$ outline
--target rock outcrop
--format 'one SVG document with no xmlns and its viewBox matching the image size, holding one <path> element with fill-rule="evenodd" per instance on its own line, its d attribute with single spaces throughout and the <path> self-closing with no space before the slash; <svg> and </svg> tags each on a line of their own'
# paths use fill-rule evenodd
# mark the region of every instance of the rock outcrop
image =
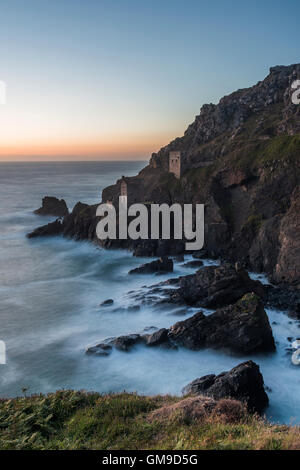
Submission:
<svg viewBox="0 0 300 470">
<path fill-rule="evenodd" d="M 275 350 L 275 343 L 269 321 L 260 299 L 254 293 L 246 295 L 235 304 L 219 309 L 206 317 L 201 311 L 186 320 L 178 322 L 169 329 L 164 328 L 149 334 L 132 334 L 108 339 L 92 348 L 88 348 L 87 353 L 94 353 L 101 352 L 104 344 L 115 348 L 121 351 L 128 351 L 137 344 L 143 344 L 147 346 L 161 346 L 171 348 L 175 348 L 179 346 L 194 350 L 205 348 L 222 349 L 241 354 L 250 354 L 262 352 L 271 352 Z"/>
<path fill-rule="evenodd" d="M 265 290 L 262 284 L 258 281 L 251 280 L 247 272 L 241 268 L 236 268 L 229 264 L 224 264 L 220 266 L 207 266 L 200 269 L 194 274 L 183 276 L 171 282 L 180 287 L 170 289 L 168 297 L 168 301 L 176 303 L 196 306 L 208 308 L 214 308 L 231 304 L 235 302 L 247 293 L 252 292 L 256 293 L 262 299 L 265 295 Z M 171 281 L 166 281 L 164 285 L 168 285 Z"/>
<path fill-rule="evenodd" d="M 197 313 L 190 318 L 177 323 L 170 328 L 168 335 L 169 340 L 176 345 L 195 350 L 204 348 L 225 349 L 236 353 L 245 354 L 250 354 L 262 352 L 270 352 L 275 350 L 275 344 L 271 327 L 269 323 L 268 318 L 261 301 L 254 293 L 246 295 L 234 304 L 217 310 L 213 313 L 206 316 L 201 312 Z"/>
<path fill-rule="evenodd" d="M 169 329 L 162 328 L 151 333 L 145 334 L 138 334 L 140 333 L 118 336 L 120 337 L 109 338 L 102 342 L 94 346 L 87 348 L 86 352 L 87 354 L 104 355 L 108 355 L 109 351 L 114 348 L 120 351 L 127 352 L 135 346 L 139 344 L 143 344 L 149 347 L 160 346 L 167 348 L 177 348 L 169 341 L 168 334 Z"/>
<path fill-rule="evenodd" d="M 55 197 L 45 196 L 42 201 L 42 206 L 38 209 L 33 212 L 36 214 L 46 216 L 51 215 L 49 216 L 63 217 L 69 214 L 69 213 L 65 200 L 61 199 L 61 200 Z"/>
<path fill-rule="evenodd" d="M 202 395 L 211 397 L 217 400 L 224 398 L 232 398 L 240 401 L 246 404 L 248 411 L 261 414 L 268 405 L 269 402 L 267 394 L 264 388 L 264 381 L 258 365 L 252 361 L 248 361 L 238 365 L 228 372 L 224 372 L 216 376 L 213 374 L 204 376 L 193 381 L 184 388 L 181 392 L 185 395 L 189 394 L 194 395 Z"/>
<path fill-rule="evenodd" d="M 173 260 L 167 257 L 163 257 L 161 258 L 153 261 L 142 265 L 129 271 L 129 274 L 139 274 L 160 273 L 173 272 Z"/>
<path fill-rule="evenodd" d="M 33 231 L 27 234 L 27 238 L 32 238 L 50 236 L 54 236 L 61 235 L 63 232 L 63 225 L 61 220 L 57 219 L 55 221 L 45 225 L 37 228 Z"/>
</svg>

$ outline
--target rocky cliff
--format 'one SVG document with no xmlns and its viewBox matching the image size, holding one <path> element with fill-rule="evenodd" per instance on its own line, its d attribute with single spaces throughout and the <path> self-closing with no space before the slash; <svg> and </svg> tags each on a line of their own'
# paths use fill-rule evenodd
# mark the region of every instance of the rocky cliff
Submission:
<svg viewBox="0 0 300 470">
<path fill-rule="evenodd" d="M 204 105 L 195 120 L 187 129 L 182 137 L 176 139 L 151 157 L 149 164 L 135 177 L 125 178 L 128 192 L 128 202 L 205 203 L 205 247 L 208 253 L 233 261 L 241 261 L 250 269 L 267 272 L 276 283 L 287 283 L 300 288 L 300 221 L 299 217 L 300 191 L 300 106 L 292 103 L 292 83 L 300 77 L 300 64 L 274 67 L 266 78 L 251 88 L 239 90 L 221 99 L 219 104 Z M 77 205 L 72 214 L 65 217 L 62 227 L 63 234 L 80 239 L 96 240 L 95 230 L 96 224 L 95 207 Z M 183 244 L 178 242 L 123 241 L 121 246 L 133 248 L 136 254 L 161 255 L 183 251 Z M 182 175 L 179 180 L 168 172 L 169 153 L 173 150 L 181 151 Z M 120 193 L 121 179 L 103 191 L 103 202 L 110 201 L 117 204 Z"/>
</svg>

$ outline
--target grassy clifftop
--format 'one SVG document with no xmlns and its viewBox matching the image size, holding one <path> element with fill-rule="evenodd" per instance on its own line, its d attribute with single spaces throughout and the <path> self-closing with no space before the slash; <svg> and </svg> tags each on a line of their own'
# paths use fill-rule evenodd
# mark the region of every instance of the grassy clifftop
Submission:
<svg viewBox="0 0 300 470">
<path fill-rule="evenodd" d="M 52 394 L 5 400 L 0 401 L 0 449 L 154 449 L 194 450 L 199 449 L 300 449 L 300 430 L 296 427 L 270 425 L 262 419 L 248 415 L 240 403 L 233 400 L 222 400 L 217 403 L 208 398 L 191 397 L 183 399 L 167 396 L 146 397 L 133 394 L 102 395 L 95 393 L 88 393 L 73 391 L 62 391 Z"/>
</svg>

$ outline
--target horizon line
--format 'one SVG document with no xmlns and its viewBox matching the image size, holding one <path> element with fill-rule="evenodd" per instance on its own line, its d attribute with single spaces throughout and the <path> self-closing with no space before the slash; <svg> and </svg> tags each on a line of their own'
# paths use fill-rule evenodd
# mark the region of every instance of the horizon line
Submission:
<svg viewBox="0 0 300 470">
<path fill-rule="evenodd" d="M 143 160 L 135 159 L 124 159 L 116 160 L 118 159 L 110 160 L 103 160 L 99 159 L 95 160 L 56 160 L 50 159 L 52 160 L 0 160 L 0 164 L 7 163 L 95 163 L 99 162 L 106 163 L 113 163 L 134 162 L 147 162 L 150 160 L 148 159 Z"/>
</svg>

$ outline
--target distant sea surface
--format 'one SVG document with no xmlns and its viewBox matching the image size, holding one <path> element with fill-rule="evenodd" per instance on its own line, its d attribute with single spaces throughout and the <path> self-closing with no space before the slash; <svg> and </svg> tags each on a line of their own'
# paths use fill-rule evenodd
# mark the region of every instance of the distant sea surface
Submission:
<svg viewBox="0 0 300 470">
<path fill-rule="evenodd" d="M 193 309 L 177 312 L 169 308 L 154 308 L 149 305 L 141 305 L 139 310 L 129 308 L 136 304 L 128 292 L 133 291 L 143 292 L 145 284 L 149 286 L 171 276 L 127 276 L 128 271 L 149 259 L 133 257 L 131 252 L 116 250 L 105 251 L 87 242 L 77 242 L 59 237 L 35 239 L 26 239 L 26 233 L 54 219 L 33 214 L 33 210 L 41 206 L 42 196 L 49 195 L 65 199 L 70 210 L 79 201 L 90 204 L 100 202 L 102 189 L 113 183 L 123 175 L 134 176 L 145 166 L 145 162 L 64 162 L 58 163 L 0 163 L 0 340 L 5 341 L 7 348 L 7 365 L 0 365 L 0 397 L 22 396 L 22 389 L 27 388 L 27 394 L 52 391 L 69 388 L 91 390 L 102 392 L 133 391 L 146 394 L 168 393 L 179 394 L 183 386 L 192 380 L 203 375 L 228 370 L 249 357 L 236 357 L 210 350 L 194 352 L 183 349 L 172 351 L 139 346 L 130 353 L 114 351 L 107 357 L 93 357 L 85 354 L 85 349 L 108 337 L 141 331 L 150 326 L 167 327 L 194 313 Z M 260 366 L 266 383 L 271 389 L 268 417 L 275 421 L 300 423 L 300 369 L 291 364 L 290 355 L 286 353 L 287 337 L 296 335 L 297 323 L 278 311 L 267 310 L 277 344 L 277 351 L 274 355 L 252 357 Z M 175 263 L 173 277 L 193 272 L 179 263 Z M 115 302 L 107 307 L 100 307 L 100 303 L 111 297 Z M 205 264 L 216 263 L 206 259 Z"/>
</svg>

